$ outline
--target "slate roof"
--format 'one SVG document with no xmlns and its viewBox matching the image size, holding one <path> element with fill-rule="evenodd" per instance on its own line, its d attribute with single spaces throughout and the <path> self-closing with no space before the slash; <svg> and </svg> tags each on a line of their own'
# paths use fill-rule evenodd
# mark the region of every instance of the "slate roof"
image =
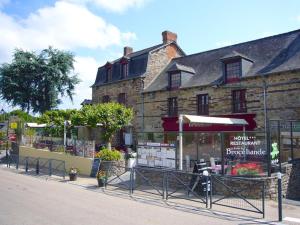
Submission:
<svg viewBox="0 0 300 225">
<path fill-rule="evenodd" d="M 147 67 L 148 60 L 148 56 L 151 51 L 154 51 L 160 48 L 171 44 L 175 44 L 180 51 L 184 54 L 185 54 L 182 50 L 177 44 L 176 42 L 171 42 L 166 44 L 162 43 L 145 49 L 134 52 L 131 53 L 124 57 L 121 57 L 111 62 L 112 66 L 112 81 L 109 83 L 112 83 L 116 81 L 121 80 L 121 76 L 120 72 L 121 68 L 121 64 L 119 62 L 124 58 L 128 59 L 129 64 L 128 62 L 129 67 L 128 76 L 126 79 L 131 79 L 137 77 L 143 76 L 145 74 Z M 104 65 L 100 67 L 99 66 L 97 73 L 96 79 L 93 85 L 91 86 L 98 86 L 106 83 L 105 79 L 106 71 L 105 65 Z"/>
<path fill-rule="evenodd" d="M 90 99 L 84 99 L 84 101 L 80 104 L 83 105 L 91 105 L 92 104 L 92 100 Z"/>
<path fill-rule="evenodd" d="M 296 30 L 290 32 L 268 37 L 247 42 L 233 45 L 221 48 L 181 57 L 173 59 L 167 67 L 145 90 L 145 92 L 149 92 L 163 90 L 167 90 L 168 86 L 168 75 L 167 71 L 175 64 L 179 64 L 184 66 L 193 68 L 195 70 L 195 74 L 189 78 L 189 80 L 182 85 L 181 88 L 185 88 L 209 85 L 217 83 L 223 80 L 223 75 L 222 60 L 226 57 L 237 57 L 238 55 L 253 62 L 247 73 L 242 77 L 248 77 L 260 75 L 264 75 L 281 72 L 300 69 L 300 30 Z"/>
<path fill-rule="evenodd" d="M 186 66 L 176 63 L 172 64 L 171 66 L 168 70 L 168 72 L 175 71 L 183 71 L 191 73 L 193 73 L 194 75 L 195 71 L 192 67 Z"/>
</svg>

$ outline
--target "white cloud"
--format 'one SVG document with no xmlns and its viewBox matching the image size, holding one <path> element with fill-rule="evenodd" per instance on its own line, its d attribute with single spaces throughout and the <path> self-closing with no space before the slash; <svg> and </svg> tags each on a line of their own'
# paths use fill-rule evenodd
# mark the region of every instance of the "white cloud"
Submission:
<svg viewBox="0 0 300 225">
<path fill-rule="evenodd" d="M 136 38 L 135 34 L 130 32 L 122 32 L 115 26 L 106 22 L 104 19 L 94 14 L 85 7 L 68 2 L 59 1 L 52 7 L 45 7 L 29 15 L 28 18 L 22 20 L 18 20 L 4 13 L 0 12 L 0 63 L 11 55 L 13 49 L 17 47 L 33 50 L 47 48 L 50 44 L 56 48 L 65 49 L 88 48 L 92 49 L 101 48 L 103 49 L 113 45 L 120 45 Z"/>
<path fill-rule="evenodd" d="M 73 97 L 73 104 L 67 97 L 63 98 L 63 105 L 59 107 L 62 108 L 78 108 L 80 107 L 80 103 L 85 99 L 91 99 L 92 95 L 92 91 L 90 87 L 94 82 L 96 77 L 97 69 L 99 66 L 104 64 L 103 62 L 99 63 L 92 57 L 83 57 L 77 56 L 79 57 L 75 57 L 75 65 L 74 72 L 79 74 L 78 75 L 78 76 L 81 81 L 76 87 L 74 96 Z"/>
<path fill-rule="evenodd" d="M 138 8 L 142 6 L 147 2 L 150 0 L 63 0 L 65 1 L 74 2 L 78 4 L 92 4 L 100 7 L 105 9 L 109 11 L 116 12 L 120 13 L 125 11 L 129 9 L 130 8 Z"/>
</svg>

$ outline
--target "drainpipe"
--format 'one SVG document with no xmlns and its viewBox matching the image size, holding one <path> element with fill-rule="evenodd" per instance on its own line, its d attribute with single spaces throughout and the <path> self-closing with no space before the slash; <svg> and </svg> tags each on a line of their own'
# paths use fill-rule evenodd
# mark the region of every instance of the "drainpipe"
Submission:
<svg viewBox="0 0 300 225">
<path fill-rule="evenodd" d="M 268 162 L 267 163 L 267 167 L 268 177 L 272 176 L 271 175 L 271 158 L 270 145 L 269 138 L 270 140 L 269 134 L 270 136 L 269 131 L 268 115 L 267 104 L 267 89 L 268 87 L 265 79 L 263 79 L 263 91 L 264 109 L 264 118 L 265 136 L 265 140 L 267 151 L 267 158 Z"/>
<path fill-rule="evenodd" d="M 183 132 L 182 134 L 183 130 L 183 115 L 180 114 L 179 117 L 179 170 L 182 170 L 183 168 Z"/>
<path fill-rule="evenodd" d="M 141 83 L 142 86 L 141 91 L 142 105 L 141 114 L 142 112 L 142 131 L 144 134 L 144 92 L 143 94 L 144 86 L 144 81 L 142 78 L 142 85 Z"/>
</svg>

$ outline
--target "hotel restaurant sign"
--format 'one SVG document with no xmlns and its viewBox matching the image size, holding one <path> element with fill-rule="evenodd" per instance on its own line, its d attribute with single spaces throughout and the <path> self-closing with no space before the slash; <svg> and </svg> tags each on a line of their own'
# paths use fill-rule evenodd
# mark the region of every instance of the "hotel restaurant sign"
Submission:
<svg viewBox="0 0 300 225">
<path fill-rule="evenodd" d="M 229 142 L 230 143 L 226 142 L 225 149 L 225 157 L 230 159 L 231 158 L 236 158 L 234 159 L 247 157 L 248 159 L 259 160 L 264 160 L 267 153 L 264 143 L 264 141 L 258 140 L 256 136 L 229 136 Z"/>
</svg>

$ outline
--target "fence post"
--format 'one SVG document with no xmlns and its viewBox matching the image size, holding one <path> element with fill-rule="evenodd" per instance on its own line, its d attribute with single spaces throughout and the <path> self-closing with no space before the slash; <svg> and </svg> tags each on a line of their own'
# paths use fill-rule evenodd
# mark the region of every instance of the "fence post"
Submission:
<svg viewBox="0 0 300 225">
<path fill-rule="evenodd" d="M 130 168 L 130 175 L 129 188 L 129 194 L 131 197 L 132 193 L 132 178 L 133 168 L 134 167 Z"/>
<path fill-rule="evenodd" d="M 167 176 L 166 174 L 165 188 L 165 200 L 168 200 L 168 193 L 169 179 L 169 172 L 166 172 Z"/>
<path fill-rule="evenodd" d="M 39 172 L 39 158 L 37 158 L 36 167 L 36 173 L 38 176 Z"/>
<path fill-rule="evenodd" d="M 162 195 L 163 199 L 166 199 L 166 188 L 167 190 L 166 185 L 166 180 L 167 174 L 166 176 L 167 172 L 168 171 L 163 171 L 163 197 Z"/>
<path fill-rule="evenodd" d="M 211 174 L 210 177 L 210 210 L 212 207 L 212 198 L 213 184 L 213 178 Z"/>
<path fill-rule="evenodd" d="M 52 159 L 50 159 L 49 162 L 49 176 L 52 176 Z"/>
<path fill-rule="evenodd" d="M 262 185 L 262 204 L 263 218 L 265 218 L 265 183 L 263 180 Z"/>
<path fill-rule="evenodd" d="M 205 177 L 206 187 L 205 185 L 206 193 L 206 208 L 208 208 L 208 195 L 209 185 L 208 181 L 209 181 L 208 177 L 209 175 L 207 170 L 203 171 L 203 176 Z"/>
<path fill-rule="evenodd" d="M 108 172 L 107 168 L 105 171 L 105 183 L 104 186 L 106 190 L 107 187 L 108 173 Z M 108 168 L 110 169 L 110 164 Z"/>
<path fill-rule="evenodd" d="M 25 171 L 27 174 L 28 170 L 28 157 L 25 157 Z"/>
<path fill-rule="evenodd" d="M 16 159 L 16 168 L 18 171 L 19 165 L 19 156 L 17 156 Z"/>
<path fill-rule="evenodd" d="M 281 221 L 282 221 L 282 175 L 279 171 L 277 174 L 278 180 L 278 220 Z"/>
<path fill-rule="evenodd" d="M 66 168 L 65 165 L 65 161 L 63 161 L 63 179 L 65 179 Z"/>
</svg>

